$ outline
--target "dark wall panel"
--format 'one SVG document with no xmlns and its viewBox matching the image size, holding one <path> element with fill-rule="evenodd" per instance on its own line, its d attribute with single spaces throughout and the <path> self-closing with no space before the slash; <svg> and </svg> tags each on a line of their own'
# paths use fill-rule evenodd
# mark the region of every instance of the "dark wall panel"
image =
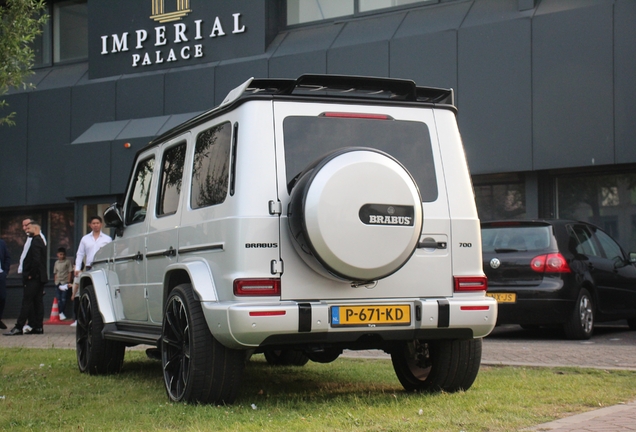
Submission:
<svg viewBox="0 0 636 432">
<path fill-rule="evenodd" d="M 116 81 L 105 82 L 90 84 L 76 86 L 72 88 L 71 101 L 71 143 L 95 123 L 104 122 L 108 122 L 116 120 Z"/>
<path fill-rule="evenodd" d="M 70 143 L 70 123 L 71 91 L 70 87 L 51 90 L 34 92 L 29 94 L 29 110 L 28 119 L 29 123 L 28 146 L 27 179 L 27 205 L 36 205 L 66 202 L 64 192 L 64 180 L 66 173 L 66 167 L 78 167 L 82 165 L 68 165 L 64 145 Z"/>
<path fill-rule="evenodd" d="M 531 49 L 531 21 L 527 19 L 517 19 L 460 29 L 459 35 L 459 85 L 460 97 L 458 101 L 459 114 L 458 118 L 472 174 L 532 170 L 532 146 Z"/>
<path fill-rule="evenodd" d="M 549 7 L 556 2 L 545 2 L 548 13 L 542 13 L 542 2 L 533 21 L 533 99 L 534 169 L 543 169 L 610 164 L 614 162 L 613 79 L 613 56 L 612 3 L 607 3 L 588 7 L 552 12 Z"/>
<path fill-rule="evenodd" d="M 0 110 L 0 117 L 4 117 L 12 112 L 16 113 L 13 119 L 15 126 L 4 125 L 0 126 L 0 185 L 4 185 L 0 194 L 0 207 L 22 206 L 26 204 L 27 168 L 28 104 L 28 94 L 22 94 L 3 96 L 8 106 Z"/>
<path fill-rule="evenodd" d="M 269 77 L 295 78 L 306 73 L 324 74 L 327 70 L 326 55 L 328 49 L 345 25 L 340 23 L 331 25 L 297 30 L 287 33 L 269 61 Z"/>
<path fill-rule="evenodd" d="M 327 72 L 335 74 L 346 74 L 380 76 L 389 76 L 389 43 L 405 16 L 404 12 L 366 20 L 352 21 L 347 23 L 330 48 L 327 55 Z"/>
<path fill-rule="evenodd" d="M 195 69 L 183 70 L 179 70 L 165 75 L 165 114 L 174 114 L 188 112 L 201 111 L 213 108 L 214 104 L 214 93 L 215 71 L 215 67 L 200 67 Z"/>
<path fill-rule="evenodd" d="M 240 85 L 248 79 L 252 77 L 259 78 L 267 77 L 268 70 L 267 61 L 265 57 L 242 62 L 225 62 L 218 66 L 216 70 L 215 83 L 215 97 L 214 106 L 220 104 L 226 97 L 229 91 Z"/>
<path fill-rule="evenodd" d="M 616 129 L 615 144 L 616 148 L 615 163 L 621 163 L 636 162 L 636 56 L 634 50 L 636 46 L 636 2 L 632 0 L 617 1 L 615 8 L 615 72 L 615 109 L 614 113 Z"/>
<path fill-rule="evenodd" d="M 124 119 L 130 119 L 159 116 L 163 115 L 164 93 L 164 74 L 154 74 L 150 75 L 143 75 L 132 78 L 123 78 L 117 81 L 117 120 Z"/>
<path fill-rule="evenodd" d="M 68 166 L 75 167 L 65 177 L 63 191 L 65 197 L 74 197 L 108 195 L 110 194 L 110 169 L 111 163 L 110 142 L 100 142 L 98 143 L 67 145 L 64 149 L 67 156 Z"/>
</svg>

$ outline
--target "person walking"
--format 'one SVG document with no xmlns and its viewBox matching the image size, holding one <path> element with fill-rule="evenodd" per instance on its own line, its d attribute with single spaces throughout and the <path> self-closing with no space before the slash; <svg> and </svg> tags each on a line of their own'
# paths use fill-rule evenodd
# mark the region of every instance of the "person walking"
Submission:
<svg viewBox="0 0 636 432">
<path fill-rule="evenodd" d="M 92 216 L 89 220 L 89 225 L 91 232 L 82 237 L 76 256 L 75 265 L 75 276 L 79 276 L 82 266 L 82 264 L 85 260 L 85 270 L 90 270 L 96 253 L 100 248 L 112 241 L 111 237 L 101 231 L 103 220 L 98 216 Z"/>
<path fill-rule="evenodd" d="M 3 334 L 7 336 L 23 335 L 23 328 L 28 318 L 33 317 L 31 334 L 43 334 L 43 288 L 48 279 L 46 262 L 47 258 L 46 247 L 40 234 L 42 229 L 38 223 L 31 222 L 28 227 L 27 233 L 32 240 L 23 261 L 22 277 L 23 277 L 24 290 L 22 306 L 20 314 L 14 328 L 10 331 Z"/>
<path fill-rule="evenodd" d="M 6 298 L 7 294 L 6 289 L 6 282 L 7 276 L 9 272 L 11 262 L 10 257 L 9 251 L 4 240 L 0 239 L 0 329 L 7 329 L 7 327 L 2 321 L 3 313 L 5 306 Z"/>
<path fill-rule="evenodd" d="M 69 288 L 73 282 L 73 265 L 71 261 L 66 258 L 66 248 L 60 247 L 57 252 L 57 256 L 58 260 L 55 262 L 54 269 L 54 280 L 58 302 L 60 320 L 65 320 L 66 318 L 64 313 L 69 292 Z"/>
</svg>

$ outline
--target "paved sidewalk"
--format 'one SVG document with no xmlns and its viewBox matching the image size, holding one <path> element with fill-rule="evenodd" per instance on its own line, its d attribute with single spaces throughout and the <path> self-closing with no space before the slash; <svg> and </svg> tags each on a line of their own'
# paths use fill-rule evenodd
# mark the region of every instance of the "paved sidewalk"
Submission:
<svg viewBox="0 0 636 432">
<path fill-rule="evenodd" d="M 636 370 L 636 343 L 620 335 L 598 343 L 592 341 L 528 340 L 504 340 L 493 337 L 485 338 L 483 346 L 482 365 L 506 365 L 536 367 L 556 367 L 571 366 L 588 368 Z M 636 400 L 628 403 L 600 409 L 539 425 L 526 429 L 528 431 L 584 432 L 636 431 Z M 44 325 L 44 335 L 0 336 L 0 348 L 11 347 L 38 348 L 52 348 L 75 349 L 75 327 L 70 327 L 68 320 L 68 324 L 56 325 Z M 388 355 L 380 351 L 348 351 L 343 355 L 348 357 L 389 359 Z M 128 349 L 147 349 L 146 345 Z M 631 336 L 631 332 L 626 333 Z"/>
</svg>

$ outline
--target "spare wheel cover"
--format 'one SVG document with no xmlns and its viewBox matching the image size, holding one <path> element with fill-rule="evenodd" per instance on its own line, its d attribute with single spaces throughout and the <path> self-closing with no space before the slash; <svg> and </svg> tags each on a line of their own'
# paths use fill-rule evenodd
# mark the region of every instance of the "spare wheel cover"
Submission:
<svg viewBox="0 0 636 432">
<path fill-rule="evenodd" d="M 371 148 L 350 148 L 337 151 L 327 156 L 303 179 L 298 192 L 303 194 L 301 207 L 302 235 L 307 243 L 302 249 L 309 249 L 311 253 L 329 273 L 342 279 L 354 281 L 367 281 L 380 279 L 389 276 L 403 266 L 413 253 L 420 237 L 423 219 L 420 193 L 411 175 L 398 161 L 386 153 Z M 295 201 L 292 193 L 292 206 Z"/>
</svg>

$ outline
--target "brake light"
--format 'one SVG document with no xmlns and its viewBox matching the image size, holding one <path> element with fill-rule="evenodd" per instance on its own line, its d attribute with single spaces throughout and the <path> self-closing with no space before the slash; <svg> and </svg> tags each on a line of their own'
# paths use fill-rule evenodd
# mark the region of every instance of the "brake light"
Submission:
<svg viewBox="0 0 636 432">
<path fill-rule="evenodd" d="M 234 296 L 280 296 L 281 290 L 280 279 L 235 279 L 233 285 Z"/>
<path fill-rule="evenodd" d="M 531 269 L 539 273 L 570 273 L 571 270 L 566 260 L 561 253 L 551 253 L 537 256 L 531 260 Z"/>
<path fill-rule="evenodd" d="M 360 113 L 335 112 L 324 112 L 320 116 L 335 118 L 347 118 L 364 119 L 385 120 L 389 120 L 393 118 L 391 116 L 378 114 Z"/>
<path fill-rule="evenodd" d="M 456 292 L 485 291 L 487 290 L 487 278 L 484 276 L 477 277 L 454 277 L 455 289 Z"/>
</svg>

